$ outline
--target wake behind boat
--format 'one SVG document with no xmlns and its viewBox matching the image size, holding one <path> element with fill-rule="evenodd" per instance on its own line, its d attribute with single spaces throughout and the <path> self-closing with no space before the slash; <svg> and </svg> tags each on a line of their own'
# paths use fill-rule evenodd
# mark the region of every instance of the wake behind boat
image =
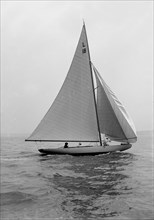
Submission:
<svg viewBox="0 0 154 220">
<path fill-rule="evenodd" d="M 40 152 L 44 154 L 68 154 L 75 155 L 98 154 L 106 153 L 116 151 L 123 151 L 129 149 L 132 143 L 137 142 L 137 137 L 134 124 L 132 120 L 121 103 L 104 81 L 99 73 L 92 63 L 91 61 L 85 25 L 84 23 L 83 26 L 75 54 L 71 65 L 65 80 L 56 98 L 48 111 L 40 123 L 31 135 L 26 141 L 53 142 L 63 142 L 62 147 L 58 148 L 44 149 L 39 149 Z M 83 145 L 76 145 L 76 147 L 70 147 L 72 142 L 84 143 Z M 106 144 L 107 137 L 111 141 Z M 114 141 L 118 142 L 114 145 L 110 143 Z M 92 146 L 85 143 L 89 143 L 89 142 L 93 143 Z M 99 145 L 94 144 L 95 143 L 99 143 Z M 69 143 L 69 145 L 65 144 L 64 143 Z"/>
</svg>

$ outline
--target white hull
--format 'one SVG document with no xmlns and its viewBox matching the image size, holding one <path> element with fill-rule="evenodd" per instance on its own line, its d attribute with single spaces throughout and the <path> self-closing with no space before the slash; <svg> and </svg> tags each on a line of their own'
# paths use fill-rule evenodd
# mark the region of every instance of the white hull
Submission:
<svg viewBox="0 0 154 220">
<path fill-rule="evenodd" d="M 130 148 L 131 148 L 132 145 L 130 144 L 125 144 L 123 145 L 118 145 L 100 146 L 81 146 L 64 148 L 64 147 L 57 148 L 45 149 L 39 149 L 39 152 L 45 154 L 65 154 L 77 156 L 88 155 L 94 155 L 107 153 L 111 152 L 120 151 L 124 151 Z"/>
</svg>

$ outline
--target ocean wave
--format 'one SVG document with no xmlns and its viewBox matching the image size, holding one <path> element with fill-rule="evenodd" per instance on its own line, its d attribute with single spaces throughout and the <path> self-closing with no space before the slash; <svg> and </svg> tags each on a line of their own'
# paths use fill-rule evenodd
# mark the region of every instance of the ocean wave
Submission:
<svg viewBox="0 0 154 220">
<path fill-rule="evenodd" d="M 38 157 L 38 154 L 35 154 L 31 155 L 26 155 L 22 156 L 8 157 L 4 158 L 6 157 L 2 157 L 1 159 L 2 163 L 4 161 L 16 161 L 23 160 L 21 161 L 25 160 L 29 160 L 29 158 L 33 159 L 34 157 Z"/>
<path fill-rule="evenodd" d="M 34 201 L 36 198 L 37 197 L 31 194 L 24 193 L 17 191 L 11 191 L 13 192 L 1 193 L 0 192 L 1 201 L 0 199 L 0 204 L 3 205 L 7 205 L 16 204 L 28 202 L 28 203 L 30 202 L 34 202 Z"/>
</svg>

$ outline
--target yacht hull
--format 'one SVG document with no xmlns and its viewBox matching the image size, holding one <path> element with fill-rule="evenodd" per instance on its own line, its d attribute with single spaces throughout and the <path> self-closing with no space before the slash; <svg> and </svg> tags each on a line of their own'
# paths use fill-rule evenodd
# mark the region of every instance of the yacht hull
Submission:
<svg viewBox="0 0 154 220">
<path fill-rule="evenodd" d="M 52 155 L 55 154 L 64 155 L 64 154 L 76 156 L 93 155 L 103 154 L 118 151 L 124 151 L 130 148 L 131 148 L 132 145 L 130 144 L 123 144 L 121 145 L 117 145 L 99 146 L 80 146 L 64 148 L 64 147 L 57 148 L 45 149 L 39 149 L 39 152 L 43 154 L 48 154 Z"/>
</svg>

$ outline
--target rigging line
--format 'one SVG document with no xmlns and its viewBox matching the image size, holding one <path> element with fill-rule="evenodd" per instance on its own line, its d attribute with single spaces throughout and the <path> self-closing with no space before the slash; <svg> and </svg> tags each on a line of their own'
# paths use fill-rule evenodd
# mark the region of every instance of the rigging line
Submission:
<svg viewBox="0 0 154 220">
<path fill-rule="evenodd" d="M 94 90 L 98 89 L 99 87 L 98 85 L 95 89 L 94 87 Z"/>
<path fill-rule="evenodd" d="M 102 144 L 103 146 L 101 137 L 100 128 L 99 121 L 97 108 L 96 101 L 95 92 L 94 88 L 94 84 L 92 70 L 91 62 L 90 53 L 88 41 L 86 30 L 85 26 L 85 22 L 83 26 L 84 27 L 85 33 L 87 44 L 88 53 L 89 59 L 90 70 L 91 76 L 92 85 L 93 91 L 94 102 L 96 115 L 97 124 L 99 137 L 100 142 L 100 146 L 102 146 Z"/>
</svg>

